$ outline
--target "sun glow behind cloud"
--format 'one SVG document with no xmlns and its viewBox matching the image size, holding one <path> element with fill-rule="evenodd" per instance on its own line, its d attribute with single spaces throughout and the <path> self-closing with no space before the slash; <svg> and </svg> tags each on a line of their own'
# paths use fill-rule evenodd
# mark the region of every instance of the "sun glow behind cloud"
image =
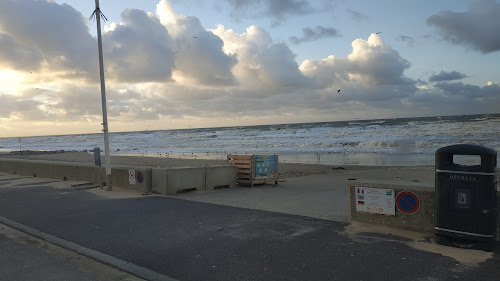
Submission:
<svg viewBox="0 0 500 281">
<path fill-rule="evenodd" d="M 246 125 L 339 120 L 344 119 L 393 117 L 494 112 L 499 99 L 498 82 L 475 86 L 455 81 L 469 76 L 455 71 L 440 72 L 432 76 L 435 81 L 419 81 L 405 75 L 412 64 L 393 47 L 384 41 L 383 34 L 372 34 L 364 38 L 350 38 L 352 51 L 344 57 L 333 54 L 320 59 L 297 62 L 296 55 L 287 43 L 275 40 L 265 28 L 252 24 L 240 33 L 221 24 L 212 29 L 205 28 L 197 17 L 178 14 L 167 0 L 158 2 L 155 13 L 134 9 L 127 9 L 122 12 L 121 21 L 107 23 L 104 28 L 103 43 L 110 124 L 110 131 Z M 46 134 L 100 131 L 101 109 L 96 40 L 89 32 L 85 16 L 68 5 L 29 0 L 15 1 L 0 2 L 0 43 L 16 48 L 0 49 L 0 102 L 5 105 L 0 110 L 0 118 L 5 135 Z M 55 23 L 48 21 L 24 21 L 4 11 L 17 11 L 28 17 L 47 19 L 56 13 L 66 20 L 64 35 L 53 31 Z M 452 83 L 435 77 L 454 77 Z M 27 130 L 31 124 L 36 124 L 36 130 Z"/>
</svg>

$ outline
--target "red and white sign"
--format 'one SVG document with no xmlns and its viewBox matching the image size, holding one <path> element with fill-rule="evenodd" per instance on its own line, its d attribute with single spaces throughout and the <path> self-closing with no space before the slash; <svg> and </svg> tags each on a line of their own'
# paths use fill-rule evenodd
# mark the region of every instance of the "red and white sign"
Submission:
<svg viewBox="0 0 500 281">
<path fill-rule="evenodd" d="M 405 191 L 398 193 L 398 194 L 396 198 L 396 204 L 399 210 L 404 213 L 407 214 L 415 214 L 420 208 L 420 201 L 418 196 L 414 193 L 410 191 Z"/>
<path fill-rule="evenodd" d="M 129 174 L 128 172 L 129 178 L 129 184 L 134 184 L 135 186 L 136 182 L 136 175 L 135 170 L 129 170 Z"/>
</svg>

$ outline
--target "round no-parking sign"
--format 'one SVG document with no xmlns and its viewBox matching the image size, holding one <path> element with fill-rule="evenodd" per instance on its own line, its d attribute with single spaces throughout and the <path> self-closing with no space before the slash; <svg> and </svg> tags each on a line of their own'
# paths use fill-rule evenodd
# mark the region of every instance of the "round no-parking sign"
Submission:
<svg viewBox="0 0 500 281">
<path fill-rule="evenodd" d="M 143 173 L 139 171 L 138 173 L 137 171 L 136 179 L 137 177 L 137 181 L 139 184 L 143 183 L 144 179 Z"/>
<path fill-rule="evenodd" d="M 399 193 L 398 193 L 396 197 L 396 205 L 398 209 L 402 212 L 406 214 L 414 214 L 419 211 L 420 205 L 420 201 L 417 195 L 414 193 L 410 191 L 403 191 Z"/>
</svg>

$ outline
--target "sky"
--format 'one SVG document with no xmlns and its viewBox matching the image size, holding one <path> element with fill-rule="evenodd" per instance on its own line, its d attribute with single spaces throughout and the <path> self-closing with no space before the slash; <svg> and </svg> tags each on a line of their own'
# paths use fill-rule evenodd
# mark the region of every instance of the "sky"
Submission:
<svg viewBox="0 0 500 281">
<path fill-rule="evenodd" d="M 491 0 L 395 1 L 343 0 L 100 0 L 100 9 L 107 20 L 102 23 L 102 35 L 109 132 L 313 122 L 347 120 L 494 113 L 500 113 L 500 1 Z M 96 7 L 94 0 L 0 0 L 0 137 L 97 133 L 102 130 L 102 115 L 98 57 L 96 20 L 90 17 Z"/>
</svg>

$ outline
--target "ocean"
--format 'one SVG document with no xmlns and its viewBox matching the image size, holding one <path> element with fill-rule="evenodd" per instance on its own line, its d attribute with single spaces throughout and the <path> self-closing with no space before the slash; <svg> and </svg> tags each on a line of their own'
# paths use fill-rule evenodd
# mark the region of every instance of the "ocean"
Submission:
<svg viewBox="0 0 500 281">
<path fill-rule="evenodd" d="M 112 155 L 132 155 L 156 157 L 192 158 L 213 159 L 226 159 L 227 154 L 279 154 L 279 162 L 294 163 L 306 163 L 336 165 L 396 165 L 407 166 L 434 165 L 434 153 L 439 148 L 454 144 L 479 144 L 500 151 L 500 114 L 484 114 L 482 115 L 470 115 L 345 121 L 251 126 L 124 132 L 110 132 L 110 150 Z M 91 150 L 95 147 L 104 147 L 102 134 L 77 134 L 73 135 L 41 136 L 16 138 L 0 138 L 0 152 L 6 152 L 24 150 L 74 150 L 78 151 Z"/>
</svg>

